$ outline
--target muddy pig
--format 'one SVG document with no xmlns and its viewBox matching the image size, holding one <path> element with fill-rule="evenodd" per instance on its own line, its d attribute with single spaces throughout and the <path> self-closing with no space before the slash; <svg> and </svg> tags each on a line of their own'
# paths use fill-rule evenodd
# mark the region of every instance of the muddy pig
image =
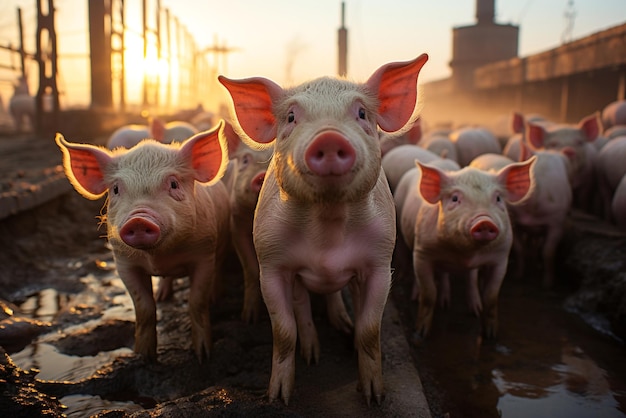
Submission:
<svg viewBox="0 0 626 418">
<path fill-rule="evenodd" d="M 372 397 L 380 404 L 384 395 L 380 341 L 381 321 L 391 282 L 391 261 L 395 239 L 395 213 L 392 196 L 381 166 L 381 153 L 377 126 L 386 132 L 400 131 L 408 127 L 415 112 L 418 73 L 429 57 L 424 54 L 412 61 L 391 63 L 381 67 L 364 83 L 323 77 L 286 90 L 262 76 L 234 81 L 220 75 L 219 80 L 230 92 L 239 126 L 251 140 L 261 144 L 274 143 L 274 153 L 261 190 L 254 220 L 254 242 L 260 266 L 260 286 L 272 322 L 273 346 L 272 369 L 268 392 L 270 400 L 281 398 L 287 405 L 294 388 L 296 339 L 300 341 L 301 352 L 307 363 L 318 360 L 320 349 L 316 330 L 313 322 L 308 291 L 329 295 L 349 285 L 354 307 L 355 329 L 354 342 L 358 358 L 359 378 L 358 385 L 369 405 Z"/>
<path fill-rule="evenodd" d="M 191 320 L 192 346 L 200 362 L 204 354 L 208 357 L 211 345 L 211 328 L 209 314 L 209 304 L 219 268 L 229 241 L 229 211 L 227 190 L 220 180 L 227 163 L 227 151 L 221 124 L 213 130 L 198 134 L 182 143 L 162 144 L 154 140 L 143 141 L 129 150 L 121 148 L 113 151 L 87 144 L 68 143 L 59 133 L 55 140 L 63 152 L 63 163 L 67 177 L 78 192 L 88 199 L 96 199 L 108 193 L 106 219 L 108 240 L 112 246 L 117 270 L 133 301 L 136 317 L 134 350 L 152 361 L 157 358 L 156 306 L 152 291 L 151 276 L 190 277 L 189 312 Z"/>
<path fill-rule="evenodd" d="M 530 172 L 534 157 L 525 162 L 510 164 L 495 173 L 486 172 L 473 167 L 466 167 L 459 171 L 446 172 L 429 165 L 418 163 L 421 175 L 415 176 L 411 191 L 405 199 L 400 214 L 401 232 L 405 241 L 412 249 L 418 301 L 416 328 L 418 338 L 424 338 L 430 329 L 437 298 L 436 278 L 446 285 L 449 274 L 458 275 L 467 281 L 467 299 L 470 310 L 481 317 L 482 331 L 486 337 L 494 337 L 497 331 L 497 306 L 499 290 L 507 269 L 508 257 L 513 238 L 506 204 L 519 202 L 527 196 L 533 185 Z"/>
</svg>

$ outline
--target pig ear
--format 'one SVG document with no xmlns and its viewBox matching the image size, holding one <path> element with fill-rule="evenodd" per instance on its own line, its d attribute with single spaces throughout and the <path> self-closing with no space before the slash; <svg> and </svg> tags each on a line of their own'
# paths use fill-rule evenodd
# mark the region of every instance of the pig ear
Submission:
<svg viewBox="0 0 626 418">
<path fill-rule="evenodd" d="M 602 128 L 602 124 L 599 112 L 595 112 L 595 113 L 584 118 L 579 122 L 578 126 L 585 135 L 588 141 L 592 142 L 600 135 Z"/>
<path fill-rule="evenodd" d="M 518 202 L 525 198 L 526 196 L 533 187 L 534 183 L 531 173 L 531 168 L 537 157 L 533 155 L 531 158 L 523 162 L 510 164 L 503 168 L 497 173 L 497 177 L 500 184 L 504 185 L 507 191 L 507 201 L 514 203 Z"/>
<path fill-rule="evenodd" d="M 164 141 L 166 129 L 165 123 L 161 119 L 157 118 L 151 118 L 149 125 L 149 130 L 151 138 L 163 143 Z"/>
<path fill-rule="evenodd" d="M 529 147 L 524 140 L 523 140 L 518 143 L 520 144 L 519 161 L 521 162 L 525 161 L 529 159 L 533 156 L 533 152 L 532 151 Z"/>
<path fill-rule="evenodd" d="M 524 127 L 525 122 L 524 117 L 521 113 L 517 112 L 513 112 L 512 116 L 511 125 L 512 131 L 515 133 L 523 133 L 524 131 L 525 125 Z"/>
<path fill-rule="evenodd" d="M 225 126 L 224 127 L 224 136 L 226 137 L 228 148 L 228 152 L 231 156 L 238 148 L 241 141 L 240 137 L 237 134 L 230 122 L 224 121 Z"/>
<path fill-rule="evenodd" d="M 272 110 L 273 104 L 282 94 L 282 88 L 270 80 L 260 77 L 256 77 L 238 80 L 232 80 L 220 75 L 218 79 L 223 86 L 229 91 L 232 99 L 236 116 L 239 124 L 247 136 L 251 138 L 255 142 L 264 144 L 272 142 L 276 136 L 276 122 Z"/>
<path fill-rule="evenodd" d="M 417 101 L 417 83 L 419 72 L 428 59 L 428 54 L 423 54 L 411 61 L 390 63 L 379 68 L 375 73 L 371 75 L 366 84 L 372 91 L 376 92 L 379 100 L 378 123 L 381 129 L 387 132 L 396 132 L 405 126 L 409 121 L 415 109 Z"/>
<path fill-rule="evenodd" d="M 195 173 L 195 178 L 199 183 L 213 184 L 217 183 L 222 177 L 228 163 L 228 154 L 226 138 L 223 133 L 224 121 L 222 119 L 214 129 L 196 134 L 184 142 L 180 150 L 181 155 L 190 160 Z"/>
<path fill-rule="evenodd" d="M 526 133 L 525 137 L 529 144 L 532 149 L 537 150 L 544 148 L 544 143 L 546 135 L 545 129 L 541 126 L 532 122 L 528 122 L 526 128 Z"/>
<path fill-rule="evenodd" d="M 434 204 L 440 200 L 441 190 L 441 184 L 445 175 L 439 170 L 435 168 L 416 161 L 416 165 L 420 168 L 421 172 L 420 183 L 419 188 L 421 196 L 429 203 Z"/>
<path fill-rule="evenodd" d="M 84 197 L 91 200 L 95 200 L 103 196 L 108 188 L 104 181 L 103 170 L 111 161 L 112 157 L 108 150 L 87 144 L 79 144 L 67 142 L 61 133 L 57 133 L 55 140 L 63 153 L 63 164 L 65 173 L 68 179 L 75 189 Z"/>
</svg>

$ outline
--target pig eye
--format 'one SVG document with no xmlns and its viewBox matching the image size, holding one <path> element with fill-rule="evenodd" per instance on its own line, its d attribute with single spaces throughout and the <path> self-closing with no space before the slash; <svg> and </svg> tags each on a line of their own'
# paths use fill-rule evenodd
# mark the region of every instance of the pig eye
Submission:
<svg viewBox="0 0 626 418">
<path fill-rule="evenodd" d="M 115 184 L 112 189 L 114 194 L 117 195 L 119 194 L 119 188 L 117 184 Z"/>
<path fill-rule="evenodd" d="M 503 200 L 502 199 L 500 195 L 497 195 L 496 198 L 496 202 L 499 203 Z"/>
<path fill-rule="evenodd" d="M 170 183 L 170 188 L 173 189 L 177 189 L 179 188 L 179 184 L 178 181 L 174 180 L 171 180 Z"/>
<path fill-rule="evenodd" d="M 361 119 L 365 120 L 366 118 L 366 113 L 365 109 L 361 107 L 358 111 L 358 117 Z"/>
<path fill-rule="evenodd" d="M 295 115 L 293 111 L 290 111 L 288 114 L 287 119 L 288 123 L 293 123 L 295 120 Z"/>
<path fill-rule="evenodd" d="M 455 194 L 456 195 L 452 195 L 451 200 L 453 202 L 458 202 L 459 200 L 459 196 Z"/>
</svg>

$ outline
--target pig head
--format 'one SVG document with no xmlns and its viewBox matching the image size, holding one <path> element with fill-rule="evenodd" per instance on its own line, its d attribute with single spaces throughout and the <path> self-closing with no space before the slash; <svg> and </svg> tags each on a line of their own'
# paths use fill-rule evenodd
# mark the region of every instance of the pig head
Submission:
<svg viewBox="0 0 626 418">
<path fill-rule="evenodd" d="M 117 270 L 132 298 L 136 312 L 135 351 L 152 360 L 156 359 L 157 338 L 156 331 L 156 306 L 152 291 L 151 276 L 190 277 L 189 308 L 192 333 L 192 345 L 200 362 L 205 354 L 208 358 L 211 342 L 209 307 L 220 261 L 224 259 L 225 245 L 229 243 L 228 226 L 229 220 L 228 193 L 220 180 L 227 162 L 226 144 L 220 135 L 222 124 L 213 130 L 197 134 L 183 143 L 162 144 L 153 140 L 145 140 L 128 150 L 120 148 L 113 151 L 87 144 L 69 143 L 58 133 L 56 141 L 63 152 L 63 162 L 67 177 L 78 192 L 88 199 L 96 199 L 108 193 L 106 216 L 107 236 L 113 250 Z"/>
<path fill-rule="evenodd" d="M 270 80 L 259 77 L 233 81 L 220 75 L 219 80 L 230 92 L 243 137 L 251 146 L 262 147 L 274 143 L 274 155 L 266 173 L 254 219 L 254 243 L 259 260 L 261 289 L 272 323 L 274 344 L 271 377 L 268 391 L 270 399 L 282 398 L 287 404 L 294 388 L 296 338 L 300 338 L 301 352 L 307 362 L 319 359 L 319 344 L 312 318 L 308 290 L 329 295 L 349 285 L 353 299 L 355 322 L 355 339 L 359 368 L 359 386 L 369 404 L 372 396 L 380 403 L 384 394 L 380 346 L 380 325 L 391 281 L 391 260 L 395 239 L 395 214 L 392 197 L 381 164 L 381 153 L 377 126 L 388 133 L 410 128 L 417 98 L 417 77 L 427 58 L 425 54 L 412 61 L 383 65 L 364 83 L 323 77 L 286 90 Z"/>
</svg>

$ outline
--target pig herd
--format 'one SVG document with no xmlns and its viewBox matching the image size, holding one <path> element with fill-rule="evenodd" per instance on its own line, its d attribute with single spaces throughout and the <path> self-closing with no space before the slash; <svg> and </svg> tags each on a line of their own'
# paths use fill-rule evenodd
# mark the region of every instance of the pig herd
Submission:
<svg viewBox="0 0 626 418">
<path fill-rule="evenodd" d="M 525 241 L 541 233 L 545 286 L 554 283 L 555 254 L 570 208 L 579 204 L 624 227 L 626 202 L 626 121 L 626 103 L 605 109 L 604 124 L 595 113 L 575 126 L 553 124 L 537 116 L 514 114 L 515 135 L 505 142 L 483 127 L 426 130 L 416 111 L 418 74 L 428 58 L 424 53 L 412 61 L 384 64 L 363 83 L 324 77 L 287 89 L 262 76 L 236 80 L 218 77 L 232 99 L 231 122 L 220 121 L 215 127 L 201 131 L 191 123 L 151 120 L 149 125 L 123 126 L 112 135 L 107 147 L 68 142 L 58 133 L 56 141 L 62 151 L 65 173 L 76 190 L 89 200 L 107 196 L 104 221 L 118 272 L 132 299 L 135 310 L 135 351 L 150 360 L 157 360 L 156 303 L 171 296 L 173 278 L 188 277 L 192 346 L 199 361 L 209 357 L 211 346 L 210 304 L 217 302 L 221 271 L 227 251 L 236 251 L 245 277 L 241 320 L 254 324 L 266 307 L 272 324 L 273 350 L 268 396 L 288 404 L 294 389 L 296 344 L 307 363 L 319 361 L 320 344 L 312 315 L 309 291 L 325 295 L 329 321 L 339 330 L 353 334 L 358 360 L 358 387 L 367 402 L 381 403 L 384 396 L 380 325 L 392 282 L 392 259 L 408 261 L 414 273 L 413 297 L 417 300 L 416 333 L 421 339 L 428 335 L 436 305 L 450 304 L 450 287 L 464 280 L 469 309 L 480 317 L 484 336 L 496 337 L 498 296 L 512 249 L 517 273 L 523 273 Z M 352 312 L 348 313 L 342 294 L 344 286 L 350 291 Z M 160 277 L 158 289 L 153 295 L 152 276 Z"/>
</svg>

